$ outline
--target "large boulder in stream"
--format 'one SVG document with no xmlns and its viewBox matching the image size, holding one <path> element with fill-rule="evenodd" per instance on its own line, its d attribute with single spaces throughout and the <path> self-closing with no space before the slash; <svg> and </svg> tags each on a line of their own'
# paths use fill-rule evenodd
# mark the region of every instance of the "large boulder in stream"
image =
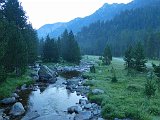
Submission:
<svg viewBox="0 0 160 120">
<path fill-rule="evenodd" d="M 46 66 L 45 65 L 41 65 L 41 66 L 38 72 L 39 77 L 39 81 L 45 82 L 54 83 L 56 82 L 57 78 L 56 78 L 58 75 L 56 71 L 53 71 Z"/>
<path fill-rule="evenodd" d="M 13 116 L 19 116 L 24 114 L 25 112 L 25 110 L 23 106 L 20 102 L 18 102 L 14 104 L 11 109 L 10 114 Z"/>
</svg>

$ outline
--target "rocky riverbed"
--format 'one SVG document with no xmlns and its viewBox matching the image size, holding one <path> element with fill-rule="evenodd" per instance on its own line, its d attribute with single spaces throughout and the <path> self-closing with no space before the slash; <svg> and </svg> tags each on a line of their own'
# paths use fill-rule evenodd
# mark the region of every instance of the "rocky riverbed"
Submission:
<svg viewBox="0 0 160 120">
<path fill-rule="evenodd" d="M 86 80 L 81 77 L 81 73 L 89 70 L 91 64 L 89 63 L 84 63 L 79 66 L 64 67 L 60 66 L 52 66 L 48 67 L 43 65 L 30 68 L 35 70 L 32 74 L 31 72 L 31 77 L 36 81 L 35 84 L 27 86 L 28 85 L 24 85 L 16 89 L 16 90 L 12 95 L 10 98 L 6 98 L 2 100 L 1 101 L 2 109 L 0 109 L 0 120 L 20 120 L 18 119 L 27 120 L 103 120 L 103 118 L 101 118 L 101 107 L 94 103 L 90 103 L 87 98 L 87 94 L 92 91 L 90 90 L 90 86 L 87 86 L 82 85 L 84 84 Z M 93 92 L 95 94 L 101 94 L 104 92 L 100 90 L 95 90 L 91 92 Z"/>
</svg>

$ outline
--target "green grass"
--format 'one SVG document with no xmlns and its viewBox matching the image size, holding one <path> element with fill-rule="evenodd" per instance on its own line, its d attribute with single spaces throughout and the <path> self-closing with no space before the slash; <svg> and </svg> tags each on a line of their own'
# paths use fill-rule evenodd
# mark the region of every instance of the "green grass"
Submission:
<svg viewBox="0 0 160 120">
<path fill-rule="evenodd" d="M 32 83 L 33 83 L 33 81 L 28 75 L 29 72 L 26 73 L 26 74 L 20 77 L 16 77 L 12 75 L 9 75 L 8 77 L 4 82 L 0 83 L 0 99 L 7 97 L 8 97 L 15 91 L 17 87 L 24 85 L 22 84 L 27 84 L 28 85 Z"/>
<path fill-rule="evenodd" d="M 117 59 L 113 59 L 112 63 L 110 66 L 106 66 L 102 65 L 100 60 L 98 58 L 100 57 L 88 56 L 84 56 L 84 59 L 90 61 L 94 61 L 95 59 L 95 63 L 99 63 L 95 66 L 96 68 L 96 74 L 92 73 L 88 72 L 89 73 L 84 73 L 85 76 L 89 76 L 91 79 L 87 81 L 86 85 L 90 85 L 92 89 L 97 88 L 101 89 L 105 91 L 105 93 L 101 95 L 95 95 L 89 94 L 89 98 L 92 102 L 96 102 L 102 106 L 102 114 L 104 118 L 111 120 L 115 118 L 131 118 L 137 120 L 159 120 L 160 118 L 160 93 L 156 90 L 156 95 L 149 99 L 147 97 L 144 93 L 147 73 L 138 73 L 134 72 L 134 74 L 129 76 L 127 74 L 127 70 L 125 70 L 123 61 Z M 112 71 L 112 67 L 114 68 L 116 72 L 116 76 L 118 80 L 118 82 L 116 83 L 112 83 L 111 80 L 113 75 Z"/>
</svg>

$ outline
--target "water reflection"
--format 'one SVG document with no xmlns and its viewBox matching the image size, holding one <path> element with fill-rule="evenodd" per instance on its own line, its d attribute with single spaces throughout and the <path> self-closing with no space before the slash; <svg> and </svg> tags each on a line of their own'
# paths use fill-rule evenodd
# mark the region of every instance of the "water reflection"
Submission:
<svg viewBox="0 0 160 120">
<path fill-rule="evenodd" d="M 43 92 L 39 89 L 37 91 L 33 91 L 30 95 L 29 100 L 29 111 L 36 111 L 41 115 L 47 115 L 53 113 L 58 113 L 66 111 L 68 107 L 76 105 L 79 101 L 79 99 L 82 99 L 82 96 L 78 96 L 77 97 L 76 92 L 72 93 L 67 90 L 66 90 L 65 86 L 63 87 L 55 87 L 55 85 L 51 85 L 47 87 Z"/>
</svg>

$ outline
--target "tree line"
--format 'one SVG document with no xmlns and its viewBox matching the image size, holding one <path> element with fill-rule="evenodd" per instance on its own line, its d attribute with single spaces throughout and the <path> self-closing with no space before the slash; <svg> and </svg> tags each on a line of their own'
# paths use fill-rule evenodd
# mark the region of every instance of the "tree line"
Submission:
<svg viewBox="0 0 160 120">
<path fill-rule="evenodd" d="M 33 29 L 32 25 L 28 22 L 27 21 L 28 19 L 23 8 L 20 3 L 16 0 L 1 0 L 0 3 L 0 71 L 1 77 L 0 75 L 0 80 L 4 80 L 7 76 L 7 73 L 11 73 L 16 72 L 14 73 L 18 76 L 22 75 L 25 71 L 28 64 L 33 64 L 37 58 L 38 39 L 36 31 Z"/>
<path fill-rule="evenodd" d="M 51 38 L 50 38 L 49 34 L 44 40 L 43 37 L 40 41 L 39 46 L 40 50 L 39 48 L 39 54 L 44 62 L 60 62 L 64 61 L 64 60 L 68 62 L 73 63 L 79 64 L 80 62 L 81 56 L 79 47 L 77 41 L 76 42 L 75 37 L 72 31 L 68 32 L 66 29 L 61 36 L 57 39 Z"/>
<path fill-rule="evenodd" d="M 81 49 L 82 53 L 82 54 L 101 55 L 102 55 L 103 51 L 105 48 L 106 44 L 109 44 L 112 49 L 112 52 L 113 56 L 118 56 L 116 57 L 123 56 L 125 52 L 125 51 L 130 45 L 134 45 L 138 42 L 140 41 L 141 42 L 144 47 L 145 45 L 144 51 L 147 57 L 150 58 L 160 58 L 160 31 L 159 33 L 160 25 L 159 19 L 160 17 L 160 4 L 152 5 L 153 4 L 141 8 L 133 9 L 122 12 L 111 20 L 109 21 L 98 21 L 94 23 L 93 23 L 87 27 L 85 27 L 78 33 L 76 37 Z"/>
</svg>

